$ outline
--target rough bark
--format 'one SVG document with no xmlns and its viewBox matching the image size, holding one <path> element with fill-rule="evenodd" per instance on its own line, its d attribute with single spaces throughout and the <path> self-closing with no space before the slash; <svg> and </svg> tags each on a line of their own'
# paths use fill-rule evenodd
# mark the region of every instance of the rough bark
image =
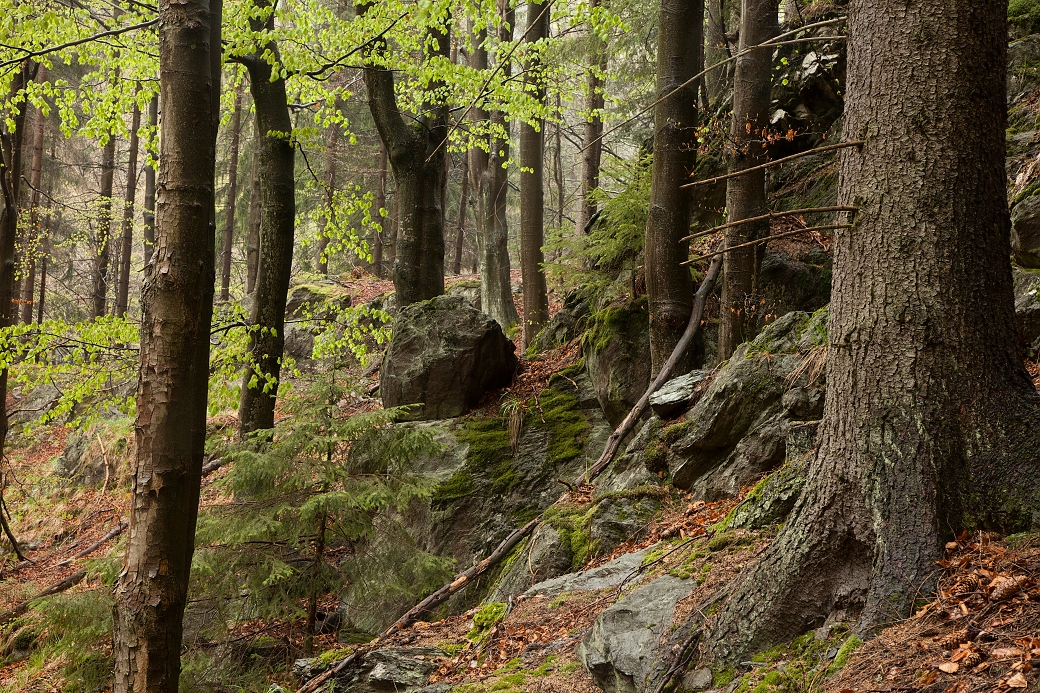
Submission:
<svg viewBox="0 0 1040 693">
<path fill-rule="evenodd" d="M 330 239 L 325 231 L 329 220 L 328 215 L 332 212 L 337 174 L 337 153 L 340 136 L 339 126 L 333 122 L 328 128 L 326 134 L 326 149 L 324 165 L 325 203 L 326 214 L 322 216 L 319 225 L 319 240 L 317 246 L 317 261 L 318 273 L 328 275 L 328 258 L 326 254 Z"/>
<path fill-rule="evenodd" d="M 543 268 L 544 219 L 544 121 L 540 120 L 533 124 L 525 121 L 520 123 L 520 202 L 521 268 L 524 306 L 523 337 L 525 346 L 532 344 L 535 337 L 549 319 L 546 281 Z M 533 44 L 548 38 L 549 22 L 549 7 L 547 3 L 529 2 L 527 6 L 528 22 L 525 41 L 529 44 L 532 52 L 527 62 L 524 74 L 525 90 L 539 102 L 544 104 L 546 91 L 537 49 Z"/>
<path fill-rule="evenodd" d="M 461 272 L 465 225 L 468 203 L 469 189 L 469 156 L 463 158 L 459 207 L 456 230 L 453 267 L 453 274 L 459 275 Z"/>
<path fill-rule="evenodd" d="M 244 88 L 244 82 L 240 82 L 236 90 L 231 126 L 231 140 L 229 157 L 228 184 L 228 190 L 225 205 L 225 217 L 224 232 L 222 242 L 220 302 L 227 302 L 229 298 L 235 219 L 237 200 L 237 179 L 240 148 L 242 99 Z"/>
<path fill-rule="evenodd" d="M 707 0 L 706 5 L 707 22 L 704 44 L 706 65 L 711 66 L 731 57 L 730 45 L 726 35 L 727 30 L 724 12 L 724 0 Z M 705 84 L 707 95 L 712 103 L 716 103 L 720 98 L 724 97 L 728 87 L 729 66 L 714 70 L 705 77 Z"/>
<path fill-rule="evenodd" d="M 261 202 L 259 168 L 259 152 L 261 139 L 257 123 L 254 118 L 254 135 L 252 157 L 252 167 L 250 187 L 250 199 L 247 223 L 246 254 L 246 281 L 245 292 L 250 295 L 254 292 L 260 252 L 260 210 Z"/>
<path fill-rule="evenodd" d="M 380 142 L 378 178 L 373 208 L 375 216 L 376 229 L 374 230 L 372 264 L 373 273 L 377 278 L 382 279 L 384 275 L 383 266 L 383 254 L 384 238 L 386 234 L 387 217 L 383 215 L 386 205 L 387 177 L 387 155 L 385 149 Z"/>
<path fill-rule="evenodd" d="M 403 306 L 444 294 L 444 197 L 446 142 L 448 131 L 448 110 L 445 104 L 426 104 L 420 113 L 406 120 L 399 109 L 394 87 L 395 78 L 390 70 L 367 63 L 364 72 L 370 110 L 394 173 L 399 222 L 392 276 L 399 304 Z M 446 28 L 428 30 L 434 54 L 448 58 L 450 51 L 450 37 Z M 382 51 L 387 48 L 382 40 L 374 42 L 371 51 Z M 371 5 L 358 5 L 359 14 L 366 12 Z M 433 92 L 445 85 L 435 82 L 429 87 Z"/>
<path fill-rule="evenodd" d="M 239 435 L 245 436 L 254 431 L 272 428 L 284 345 L 284 315 L 291 272 L 295 226 L 295 209 L 294 148 L 287 135 L 292 129 L 284 78 L 278 77 L 272 81 L 272 66 L 258 52 L 245 60 L 250 79 L 250 87 L 260 135 L 256 155 L 259 161 L 260 185 L 260 248 L 254 295 L 250 316 L 251 331 L 249 348 L 252 367 L 244 370 L 239 411 Z M 254 31 L 272 30 L 274 19 L 273 12 L 266 23 L 251 19 Z M 271 41 L 263 49 L 280 61 L 277 45 Z"/>
<path fill-rule="evenodd" d="M 656 374 L 668 358 L 684 332 L 693 304 L 692 279 L 689 270 L 679 264 L 688 258 L 689 243 L 680 239 L 687 235 L 690 221 L 691 194 L 680 186 L 689 180 L 695 169 L 697 145 L 696 131 L 698 115 L 696 85 L 690 85 L 658 103 L 655 109 L 655 133 L 651 193 L 645 245 L 645 270 L 649 303 L 652 373 Z M 700 71 L 699 56 L 704 9 L 703 0 L 676 0 L 662 3 L 660 10 L 656 91 L 659 97 L 669 94 Z M 688 355 L 677 365 L 676 374 L 687 373 L 692 366 L 692 356 Z"/>
<path fill-rule="evenodd" d="M 204 451 L 210 326 L 214 276 L 214 178 L 216 125 L 219 112 L 219 59 L 221 6 L 218 0 L 186 0 L 179 4 L 160 4 L 160 74 L 163 126 L 160 136 L 160 166 L 156 245 L 143 282 L 140 364 L 137 398 L 136 453 L 132 484 L 130 523 L 123 569 L 115 589 L 113 645 L 115 659 L 113 693 L 175 693 L 178 689 L 182 627 L 194 541 Z"/>
<path fill-rule="evenodd" d="M 137 166 L 139 139 L 137 132 L 140 126 L 140 112 L 136 104 L 133 110 L 129 146 L 126 188 L 122 220 L 122 230 L 119 256 L 116 298 L 114 314 L 118 316 L 125 316 L 128 308 L 129 286 L 133 233 L 133 219 L 134 215 L 137 183 Z"/>
<path fill-rule="evenodd" d="M 92 317 L 96 318 L 105 315 L 109 282 L 108 278 L 110 259 L 111 215 L 116 139 L 113 133 L 109 138 L 102 151 L 100 191 L 96 221 L 96 232 L 97 250 L 93 262 L 91 299 Z"/>
<path fill-rule="evenodd" d="M 604 43 L 596 33 L 590 31 L 589 40 L 589 67 L 586 73 L 586 119 L 584 124 L 581 178 L 581 194 L 576 222 L 576 232 L 582 235 L 596 211 L 597 206 L 591 197 L 593 191 L 598 188 L 602 153 L 602 142 L 603 128 L 602 111 L 605 105 L 603 74 L 607 67 L 608 55 Z M 590 10 L 599 6 L 601 0 L 590 0 Z"/>
<path fill-rule="evenodd" d="M 786 525 L 748 577 L 737 587 L 712 634 L 714 655 L 731 660 L 807 630 L 832 615 L 854 620 L 862 633 L 908 615 L 915 598 L 930 591 L 946 537 L 962 528 L 991 527 L 1007 532 L 1029 527 L 1037 509 L 1036 487 L 1040 401 L 1024 369 L 1014 315 L 1004 160 L 1005 134 L 1006 2 L 953 0 L 909 6 L 895 0 L 853 0 L 849 5 L 848 86 L 843 137 L 866 140 L 861 149 L 844 149 L 840 159 L 839 203 L 858 205 L 853 228 L 835 233 L 834 268 L 828 348 L 826 404 L 818 452 L 811 463 L 806 487 Z"/>
<path fill-rule="evenodd" d="M 769 125 L 771 90 L 771 48 L 760 48 L 737 58 L 735 68 L 728 168 L 730 174 L 760 165 L 766 160 L 765 135 Z M 718 356 L 720 360 L 730 358 L 736 346 L 752 337 L 756 323 L 754 316 L 757 300 L 757 281 L 765 246 L 760 244 L 726 253 L 724 266 L 718 342 Z M 759 169 L 727 180 L 727 218 L 734 222 L 768 213 L 765 188 L 765 169 Z M 742 6 L 739 51 L 769 40 L 777 33 L 777 0 L 743 0 Z M 734 246 L 768 236 L 769 222 L 765 220 L 729 228 L 725 233 L 725 246 Z"/>
<path fill-rule="evenodd" d="M 30 203 L 29 227 L 24 233 L 25 271 L 26 275 L 21 296 L 21 323 L 28 324 L 32 322 L 35 286 L 36 258 L 38 252 L 40 220 L 38 212 L 42 174 L 43 149 L 45 125 L 45 118 L 41 110 L 36 110 L 33 127 L 32 161 L 30 171 Z M 47 81 L 47 67 L 41 64 L 37 73 L 37 79 L 40 83 Z"/>
<path fill-rule="evenodd" d="M 144 261 L 147 265 L 151 258 L 155 240 L 155 170 L 151 164 L 145 166 L 145 186 L 143 215 L 144 255 Z M 148 125 L 154 129 L 158 123 L 158 95 L 155 95 L 149 104 L 148 111 Z"/>
<path fill-rule="evenodd" d="M 506 137 L 491 136 L 487 157 L 477 154 L 473 161 L 482 172 L 478 216 L 479 255 L 478 263 L 481 280 L 481 311 L 495 319 L 505 330 L 519 323 L 519 316 L 513 300 L 508 245 L 507 203 L 508 199 L 508 170 L 505 165 L 509 158 L 509 126 L 502 111 L 494 111 L 487 115 L 493 132 L 505 130 Z M 507 2 L 499 1 L 498 10 L 502 18 L 498 38 L 503 44 L 512 41 L 516 12 Z M 511 75 L 511 66 L 505 63 L 499 71 L 507 77 Z M 484 62 L 480 69 L 487 69 L 487 56 L 484 52 Z"/>
</svg>

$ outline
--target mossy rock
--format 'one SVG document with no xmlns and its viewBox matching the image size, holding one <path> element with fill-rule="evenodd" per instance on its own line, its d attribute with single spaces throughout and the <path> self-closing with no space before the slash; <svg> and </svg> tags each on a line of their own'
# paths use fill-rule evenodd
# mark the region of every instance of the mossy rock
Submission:
<svg viewBox="0 0 1040 693">
<path fill-rule="evenodd" d="M 628 303 L 610 306 L 593 314 L 583 343 L 587 369 L 603 412 L 612 426 L 618 426 L 646 390 L 650 383 L 649 334 L 649 316 L 646 297 Z"/>
</svg>

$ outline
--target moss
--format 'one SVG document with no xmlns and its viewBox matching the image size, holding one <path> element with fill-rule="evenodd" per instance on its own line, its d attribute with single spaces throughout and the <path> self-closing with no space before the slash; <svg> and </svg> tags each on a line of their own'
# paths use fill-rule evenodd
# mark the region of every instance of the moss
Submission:
<svg viewBox="0 0 1040 693">
<path fill-rule="evenodd" d="M 442 641 L 435 646 L 450 657 L 455 655 L 467 647 L 462 643 L 453 643 L 449 641 Z"/>
<path fill-rule="evenodd" d="M 335 648 L 322 652 L 317 658 L 320 663 L 327 667 L 350 655 L 354 650 L 351 648 Z"/>
<path fill-rule="evenodd" d="M 828 669 L 828 675 L 831 675 L 841 670 L 847 663 L 849 659 L 858 647 L 862 644 L 862 640 L 856 635 L 852 633 L 845 641 L 839 649 L 832 663 Z"/>
<path fill-rule="evenodd" d="M 519 670 L 523 663 L 523 658 L 517 657 L 508 661 L 494 672 L 496 674 L 505 674 Z"/>
<path fill-rule="evenodd" d="M 560 536 L 561 543 L 570 550 L 572 567 L 576 569 L 581 568 L 594 553 L 595 547 L 590 534 L 590 526 L 597 507 L 597 503 L 579 506 L 567 504 L 550 506 L 543 514 L 543 521 L 557 530 Z"/>
<path fill-rule="evenodd" d="M 548 388 L 538 395 L 537 406 L 528 409 L 528 425 L 547 430 L 549 434 L 548 457 L 551 464 L 555 466 L 566 463 L 579 457 L 584 451 L 591 425 L 579 408 L 579 400 L 575 395 Z"/>
<path fill-rule="evenodd" d="M 468 446 L 465 464 L 447 480 L 438 485 L 433 494 L 435 504 L 443 505 L 481 491 L 493 495 L 501 495 L 511 490 L 519 480 L 519 474 L 515 467 L 507 422 L 505 417 L 471 418 L 464 421 L 454 433 L 458 442 Z"/>
<path fill-rule="evenodd" d="M 669 446 L 673 444 L 683 437 L 694 425 L 694 421 L 683 421 L 666 427 L 661 431 L 660 438 L 665 444 Z"/>
<path fill-rule="evenodd" d="M 641 296 L 631 302 L 623 304 L 612 304 L 601 310 L 594 312 L 589 321 L 590 327 L 583 338 L 583 348 L 590 348 L 597 354 L 603 351 L 616 335 L 633 335 L 640 334 L 648 329 L 648 319 L 647 296 Z"/>
<path fill-rule="evenodd" d="M 1036 0 L 1010 0 L 1008 7 L 1008 19 L 1009 23 L 1020 27 L 1023 32 L 1028 34 L 1037 31 L 1040 27 L 1040 1 Z"/>
<path fill-rule="evenodd" d="M 669 489 L 663 486 L 653 485 L 641 485 L 633 488 L 617 490 L 603 493 L 595 498 L 596 502 L 609 499 L 628 499 L 651 498 L 662 500 L 666 498 L 670 495 Z"/>
<path fill-rule="evenodd" d="M 708 541 L 707 547 L 710 551 L 715 552 L 721 551 L 727 547 L 736 539 L 732 533 L 727 532 L 725 533 L 718 534 Z"/>
<path fill-rule="evenodd" d="M 585 367 L 585 362 L 583 358 L 579 358 L 575 363 L 551 375 L 548 383 L 550 387 L 567 380 L 568 384 L 572 380 L 580 376 Z"/>
<path fill-rule="evenodd" d="M 581 665 L 577 661 L 573 661 L 565 664 L 561 666 L 560 670 L 562 674 L 569 674 L 579 669 Z"/>
<path fill-rule="evenodd" d="M 669 451 L 666 445 L 658 440 L 652 440 L 647 446 L 643 453 L 643 462 L 647 470 L 651 472 L 668 472 L 667 457 Z"/>
<path fill-rule="evenodd" d="M 530 672 L 532 676 L 540 677 L 550 674 L 555 668 L 555 663 L 558 658 L 554 655 L 549 655 L 542 664 Z"/>
<path fill-rule="evenodd" d="M 507 605 L 501 602 L 494 602 L 485 605 L 478 610 L 474 615 L 473 619 L 474 625 L 470 632 L 465 637 L 472 642 L 481 642 L 487 635 L 492 628 L 505 617 Z"/>
<path fill-rule="evenodd" d="M 434 491 L 433 498 L 434 502 L 442 504 L 468 496 L 475 492 L 476 486 L 471 473 L 465 468 L 457 470 L 448 480 L 438 485 Z"/>
<path fill-rule="evenodd" d="M 731 667 L 712 668 L 713 678 L 713 685 L 717 688 L 721 688 L 729 685 L 736 677 L 736 671 Z"/>
<path fill-rule="evenodd" d="M 710 563 L 706 563 L 702 565 L 702 566 L 696 577 L 696 583 L 702 586 L 707 579 L 707 576 L 710 571 L 712 567 Z"/>
</svg>

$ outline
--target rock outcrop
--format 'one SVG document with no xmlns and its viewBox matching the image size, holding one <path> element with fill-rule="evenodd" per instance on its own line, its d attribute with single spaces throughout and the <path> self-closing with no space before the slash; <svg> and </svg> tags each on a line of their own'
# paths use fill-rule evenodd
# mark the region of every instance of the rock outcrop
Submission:
<svg viewBox="0 0 1040 693">
<path fill-rule="evenodd" d="M 443 419 L 458 416 L 471 410 L 488 390 L 509 385 L 517 365 L 514 344 L 506 337 L 497 323 L 471 306 L 461 297 L 442 296 L 400 309 L 393 325 L 393 337 L 383 361 L 379 388 L 385 408 L 416 404 L 407 417 L 419 420 Z"/>
<path fill-rule="evenodd" d="M 586 365 L 602 409 L 608 421 L 616 428 L 644 393 L 649 385 L 651 365 L 649 355 L 649 315 L 645 299 L 628 304 L 608 307 L 597 314 L 587 335 L 584 349 Z"/>
</svg>

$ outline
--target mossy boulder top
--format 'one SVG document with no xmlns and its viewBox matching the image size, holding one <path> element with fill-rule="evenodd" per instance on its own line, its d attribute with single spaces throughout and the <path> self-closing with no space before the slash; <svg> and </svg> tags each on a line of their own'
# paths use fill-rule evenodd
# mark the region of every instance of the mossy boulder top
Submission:
<svg viewBox="0 0 1040 693">
<path fill-rule="evenodd" d="M 506 337 L 498 323 L 472 307 L 461 297 L 441 296 L 402 308 L 393 325 L 393 337 L 382 364 L 380 390 L 384 406 L 420 405 L 411 410 L 409 418 L 421 420 L 443 419 L 462 415 L 475 407 L 484 393 L 510 383 L 518 363 L 513 342 Z"/>
</svg>

